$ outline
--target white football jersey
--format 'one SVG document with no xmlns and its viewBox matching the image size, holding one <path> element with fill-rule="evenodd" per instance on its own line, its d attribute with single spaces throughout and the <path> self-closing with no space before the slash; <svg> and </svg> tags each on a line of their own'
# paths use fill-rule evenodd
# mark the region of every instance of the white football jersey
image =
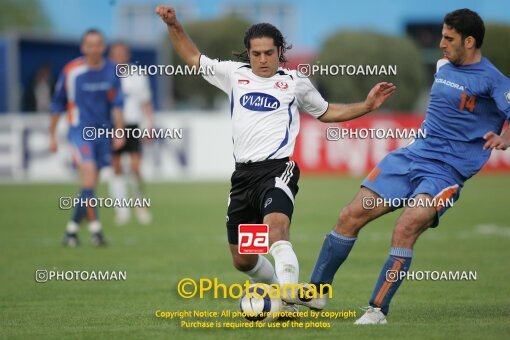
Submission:
<svg viewBox="0 0 510 340">
<path fill-rule="evenodd" d="M 297 71 L 283 68 L 279 68 L 277 73 L 269 78 L 260 77 L 254 74 L 249 64 L 240 62 L 213 60 L 202 54 L 200 60 L 200 65 L 204 70 L 211 66 L 215 74 L 204 74 L 204 78 L 210 83 L 223 91 L 229 96 L 235 161 L 241 163 L 263 161 L 269 159 L 278 159 L 292 156 L 300 124 L 299 117 L 299 109 L 317 118 L 324 114 L 328 108 L 328 104 L 307 78 L 297 77 Z"/>
<path fill-rule="evenodd" d="M 128 77 L 121 78 L 121 85 L 124 98 L 123 116 L 125 125 L 142 125 L 144 114 L 143 108 L 144 104 L 151 101 L 151 91 L 148 76 L 133 74 Z"/>
</svg>

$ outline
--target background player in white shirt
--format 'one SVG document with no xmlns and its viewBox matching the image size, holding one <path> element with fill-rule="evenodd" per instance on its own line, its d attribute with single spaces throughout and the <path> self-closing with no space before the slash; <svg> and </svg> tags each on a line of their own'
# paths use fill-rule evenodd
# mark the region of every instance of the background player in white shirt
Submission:
<svg viewBox="0 0 510 340">
<path fill-rule="evenodd" d="M 149 129 L 153 128 L 153 111 L 151 90 L 148 77 L 136 74 L 121 79 L 121 86 L 124 97 L 124 107 L 123 109 L 125 128 L 136 129 L 142 128 Z M 133 195 L 137 198 L 142 198 L 143 194 L 143 183 L 140 169 L 141 165 L 142 150 L 141 146 L 142 138 L 138 138 L 128 137 L 123 148 L 113 151 L 112 162 L 114 174 L 110 182 L 110 193 L 113 198 L 127 198 L 128 194 L 127 181 L 127 177 L 123 172 L 121 158 L 123 154 L 128 154 L 130 159 L 130 165 L 133 182 Z M 118 42 L 111 45 L 109 55 L 110 59 L 117 64 L 127 64 L 130 60 L 130 48 L 124 43 Z M 130 210 L 126 207 L 115 207 L 115 220 L 118 225 L 123 225 L 129 222 L 130 216 Z M 141 224 L 150 224 L 152 219 L 151 215 L 146 207 L 140 207 L 135 209 L 137 218 Z"/>
<path fill-rule="evenodd" d="M 286 61 L 284 53 L 288 47 L 280 31 L 270 24 L 257 24 L 249 28 L 244 37 L 245 51 L 239 55 L 242 62 L 212 60 L 201 54 L 176 18 L 175 10 L 169 6 L 158 6 L 155 11 L 167 25 L 172 45 L 178 54 L 188 65 L 197 67 L 213 65 L 215 75 L 205 75 L 205 79 L 229 95 L 231 112 L 236 169 L 233 175 L 227 215 L 227 234 L 234 265 L 239 270 L 247 274 L 253 282 L 288 284 L 297 284 L 299 273 L 298 260 L 289 241 L 289 231 L 299 172 L 297 165 L 288 159 L 292 155 L 296 136 L 299 130 L 298 108 L 325 122 L 341 122 L 359 117 L 380 107 L 385 100 L 397 89 L 392 83 L 379 83 L 370 92 L 365 101 L 353 104 L 328 104 L 308 80 L 299 76 L 296 71 L 280 68 L 279 64 Z M 275 262 L 275 267 L 263 256 L 256 254 L 239 254 L 237 228 L 239 223 L 263 223 L 269 225 L 269 251 Z"/>
</svg>

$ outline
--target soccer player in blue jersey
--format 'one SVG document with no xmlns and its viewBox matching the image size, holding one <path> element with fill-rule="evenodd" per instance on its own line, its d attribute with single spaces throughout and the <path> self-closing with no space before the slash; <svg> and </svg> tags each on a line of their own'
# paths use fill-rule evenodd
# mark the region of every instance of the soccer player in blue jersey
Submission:
<svg viewBox="0 0 510 340">
<path fill-rule="evenodd" d="M 79 244 L 77 234 L 81 222 L 86 218 L 89 223 L 89 229 L 92 234 L 92 244 L 96 246 L 106 245 L 96 208 L 88 204 L 89 200 L 95 197 L 94 191 L 97 184 L 100 169 L 111 164 L 112 147 L 116 150 L 124 145 L 124 139 L 112 139 L 105 137 L 94 138 L 94 133 L 85 133 L 99 129 L 123 129 L 122 111 L 123 99 L 119 79 L 116 75 L 115 65 L 103 57 L 106 47 L 103 36 L 99 31 L 93 29 L 88 31 L 83 35 L 81 43 L 81 51 L 83 56 L 68 63 L 64 68 L 58 80 L 51 108 L 52 115 L 50 127 L 50 151 L 57 151 L 56 129 L 60 114 L 67 110 L 69 125 L 68 137 L 72 147 L 73 160 L 78 168 L 81 188 L 79 193 L 80 203 L 75 208 L 71 219 L 68 223 L 63 241 L 66 246 L 74 247 Z"/>
<path fill-rule="evenodd" d="M 377 202 L 390 202 L 413 198 L 413 207 L 409 204 L 398 219 L 393 234 L 389 256 L 383 266 L 365 313 L 355 324 L 385 324 L 391 300 L 410 266 L 413 255 L 413 246 L 420 235 L 426 230 L 438 226 L 439 219 L 451 204 L 445 204 L 458 199 L 461 189 L 466 181 L 478 172 L 488 160 L 492 150 L 506 150 L 510 145 L 510 128 L 502 132 L 504 121 L 510 119 L 510 80 L 499 71 L 482 54 L 480 49 L 484 38 L 484 24 L 478 14 L 468 9 L 460 9 L 445 15 L 440 45 L 446 59 L 440 60 L 431 93 L 430 103 L 422 127 L 426 132 L 426 137 L 388 154 L 362 183 L 360 190 L 352 202 L 343 209 L 334 228 L 326 237 L 307 288 L 317 290 L 318 284 L 331 284 L 335 274 L 350 252 L 358 236 L 359 231 L 369 222 L 402 206 L 373 205 Z M 302 295 L 299 302 L 311 308 L 320 309 L 325 308 L 326 298 L 308 298 Z"/>
</svg>

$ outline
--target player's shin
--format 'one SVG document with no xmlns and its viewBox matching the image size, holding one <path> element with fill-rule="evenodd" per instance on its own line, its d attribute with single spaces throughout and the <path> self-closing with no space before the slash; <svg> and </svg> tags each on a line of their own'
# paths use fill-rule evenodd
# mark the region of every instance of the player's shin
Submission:
<svg viewBox="0 0 510 340">
<path fill-rule="evenodd" d="M 90 189 L 82 188 L 80 192 L 79 199 L 79 201 L 77 205 L 75 205 L 73 213 L 72 220 L 74 224 L 71 223 L 67 225 L 72 229 L 74 229 L 75 225 L 79 225 L 83 218 L 86 216 L 87 212 L 87 203 L 89 199 L 94 197 L 94 193 L 93 189 Z"/>
<path fill-rule="evenodd" d="M 383 313 L 387 315 L 389 311 L 389 305 L 394 295 L 402 282 L 405 278 L 411 264 L 413 253 L 413 249 L 403 248 L 398 248 L 392 247 L 390 251 L 390 255 L 383 267 L 381 271 L 372 296 L 369 303 L 373 307 L 380 308 Z"/>
<path fill-rule="evenodd" d="M 254 268 L 246 272 L 245 273 L 249 276 L 251 281 L 255 283 L 278 284 L 278 280 L 275 273 L 272 263 L 265 257 L 259 254 L 257 263 Z"/>
<path fill-rule="evenodd" d="M 348 256 L 357 238 L 355 237 L 346 237 L 333 231 L 331 231 L 325 238 L 311 277 L 310 282 L 318 287 L 321 284 L 332 284 L 335 275 L 341 265 Z"/>
<path fill-rule="evenodd" d="M 281 292 L 290 296 L 293 294 L 291 285 L 285 287 L 285 284 L 297 284 L 299 279 L 299 266 L 297 257 L 293 250 L 292 245 L 289 241 L 281 240 L 273 243 L 269 251 L 275 261 L 275 270 L 277 278 L 281 286 L 287 288 L 287 292 Z"/>
<path fill-rule="evenodd" d="M 140 199 L 144 197 L 144 185 L 143 181 L 141 177 L 137 175 L 133 175 L 132 177 L 131 175 L 131 182 L 133 190 L 133 193 L 134 197 L 139 198 L 141 198 Z"/>
</svg>

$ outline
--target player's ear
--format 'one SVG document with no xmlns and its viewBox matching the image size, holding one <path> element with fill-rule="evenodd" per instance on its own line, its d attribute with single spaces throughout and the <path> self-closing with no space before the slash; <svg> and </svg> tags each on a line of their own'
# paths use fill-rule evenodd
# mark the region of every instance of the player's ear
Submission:
<svg viewBox="0 0 510 340">
<path fill-rule="evenodd" d="M 465 47 L 468 48 L 475 48 L 476 42 L 474 37 L 470 36 L 468 36 L 465 40 Z"/>
</svg>

